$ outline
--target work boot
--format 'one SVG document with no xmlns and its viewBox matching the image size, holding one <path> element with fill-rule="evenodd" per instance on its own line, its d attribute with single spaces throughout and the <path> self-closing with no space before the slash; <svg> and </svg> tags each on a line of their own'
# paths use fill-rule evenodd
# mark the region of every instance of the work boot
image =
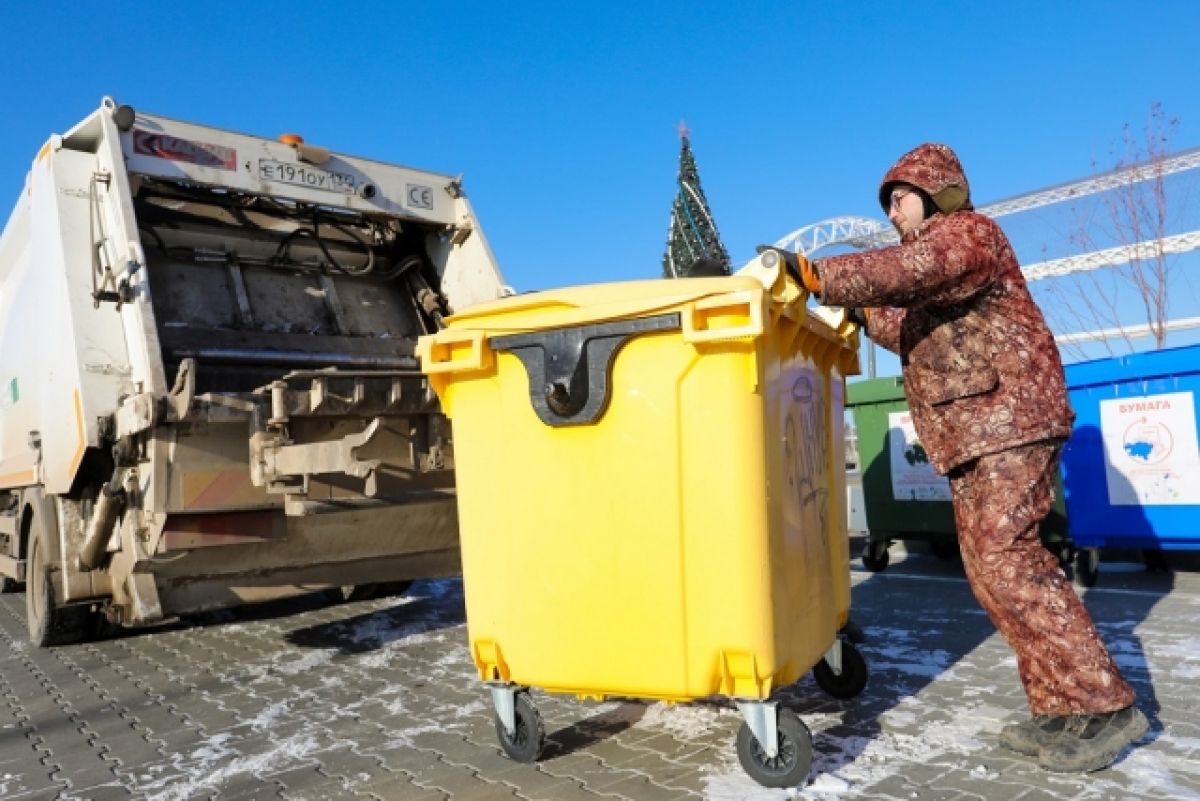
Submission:
<svg viewBox="0 0 1200 801">
<path fill-rule="evenodd" d="M 999 734 L 999 741 L 1002 746 L 1017 753 L 1028 756 L 1037 756 L 1043 746 L 1048 745 L 1053 738 L 1064 729 L 1066 722 L 1071 718 L 1063 715 L 1035 714 L 1029 719 L 1018 723 L 1005 725 Z"/>
<path fill-rule="evenodd" d="M 1149 730 L 1149 723 L 1142 712 L 1132 705 L 1118 711 L 1100 714 L 1071 716 L 1059 734 L 1052 738 L 1038 753 L 1038 762 L 1045 769 L 1057 772 L 1090 772 L 1102 769 L 1112 763 L 1125 747 L 1142 737 Z"/>
</svg>

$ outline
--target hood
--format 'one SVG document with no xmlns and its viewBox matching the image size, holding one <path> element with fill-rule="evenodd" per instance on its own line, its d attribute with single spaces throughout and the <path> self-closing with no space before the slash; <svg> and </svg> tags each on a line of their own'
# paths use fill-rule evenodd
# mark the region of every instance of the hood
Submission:
<svg viewBox="0 0 1200 801">
<path fill-rule="evenodd" d="M 879 191 L 879 200 L 885 214 L 889 211 L 890 195 L 895 184 L 904 183 L 918 187 L 929 195 L 942 213 L 949 214 L 955 211 L 973 209 L 969 197 L 969 185 L 963 169 L 956 155 L 947 145 L 926 142 L 902 156 L 887 172 L 882 180 Z"/>
</svg>

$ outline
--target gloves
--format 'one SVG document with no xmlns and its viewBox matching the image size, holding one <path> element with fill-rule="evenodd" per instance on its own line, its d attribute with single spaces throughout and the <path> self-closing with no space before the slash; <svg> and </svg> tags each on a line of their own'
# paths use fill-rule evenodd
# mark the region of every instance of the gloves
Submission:
<svg viewBox="0 0 1200 801">
<path fill-rule="evenodd" d="M 816 266 L 803 255 L 799 254 L 795 254 L 795 258 L 798 263 L 798 270 L 800 274 L 800 280 L 806 290 L 814 295 L 820 295 L 821 291 L 821 284 L 818 270 Z"/>
<path fill-rule="evenodd" d="M 821 285 L 818 270 L 804 255 L 787 251 L 783 249 L 765 245 L 760 245 L 755 250 L 760 254 L 768 250 L 775 250 L 783 259 L 787 270 L 810 294 L 820 295 Z"/>
</svg>

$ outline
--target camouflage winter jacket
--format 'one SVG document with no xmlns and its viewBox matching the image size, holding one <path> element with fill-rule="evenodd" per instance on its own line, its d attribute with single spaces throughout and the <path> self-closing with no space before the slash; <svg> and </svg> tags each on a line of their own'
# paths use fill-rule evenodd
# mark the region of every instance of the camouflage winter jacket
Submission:
<svg viewBox="0 0 1200 801">
<path fill-rule="evenodd" d="M 905 156 L 886 174 L 880 188 L 881 203 L 887 203 L 894 183 L 904 182 L 924 189 L 941 209 L 892 247 L 816 261 L 822 285 L 821 301 L 829 306 L 872 307 L 868 330 L 872 340 L 900 355 L 906 393 L 916 430 L 935 468 L 942 473 L 980 456 L 1038 440 L 1069 436 L 1074 415 L 1068 402 L 1062 365 L 1054 339 L 1031 295 L 1006 236 L 994 221 L 972 210 L 966 178 L 952 150 L 940 145 L 923 145 Z"/>
</svg>

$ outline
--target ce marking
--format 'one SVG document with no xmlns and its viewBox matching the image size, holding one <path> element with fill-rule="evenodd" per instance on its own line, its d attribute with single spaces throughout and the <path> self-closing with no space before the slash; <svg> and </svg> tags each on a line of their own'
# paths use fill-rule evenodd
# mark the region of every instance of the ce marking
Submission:
<svg viewBox="0 0 1200 801">
<path fill-rule="evenodd" d="M 434 206 L 433 203 L 433 188 L 428 186 L 413 184 L 406 184 L 406 204 L 410 207 L 432 210 Z"/>
</svg>

